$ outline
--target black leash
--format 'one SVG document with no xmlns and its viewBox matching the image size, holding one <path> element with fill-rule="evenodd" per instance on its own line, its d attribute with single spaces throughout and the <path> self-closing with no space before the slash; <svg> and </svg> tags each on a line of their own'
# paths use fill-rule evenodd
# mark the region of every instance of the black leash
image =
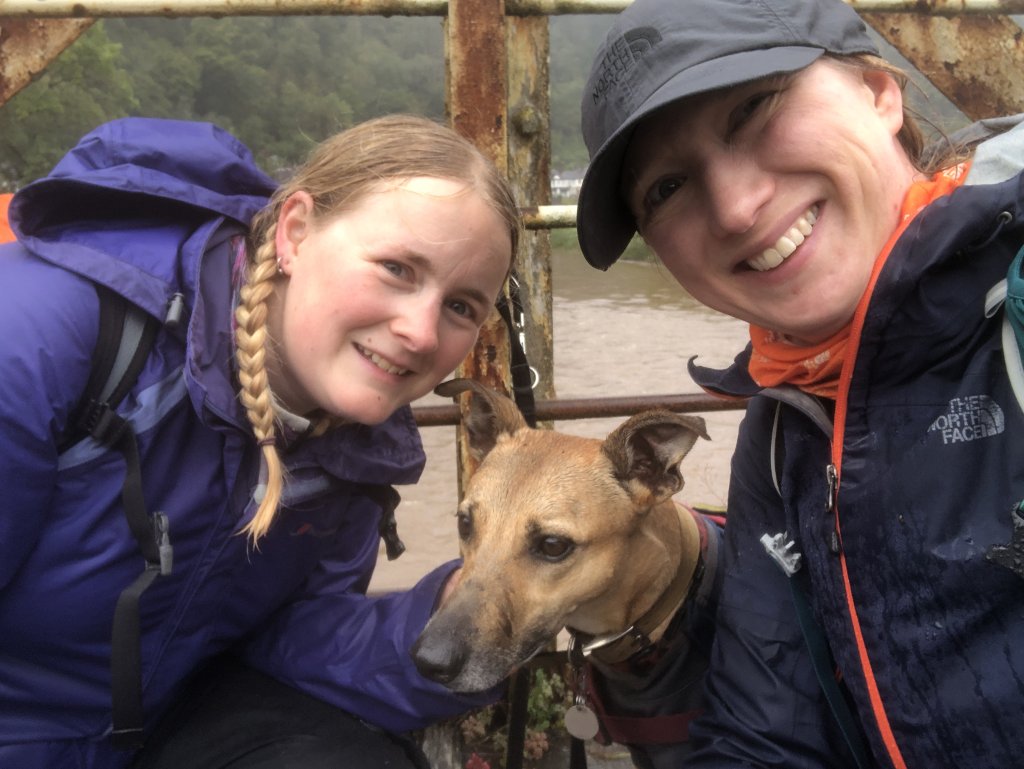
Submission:
<svg viewBox="0 0 1024 769">
<path fill-rule="evenodd" d="M 799 625 L 807 647 L 815 675 L 853 760 L 858 769 L 868 769 L 871 765 L 869 754 L 857 721 L 841 690 L 836 678 L 829 646 L 823 630 L 815 619 L 808 596 L 811 588 L 809 575 L 801 562 L 802 555 L 794 550 L 795 542 L 784 533 L 773 535 L 766 534 L 762 536 L 761 541 L 767 553 L 779 566 L 787 577 Z"/>
<path fill-rule="evenodd" d="M 816 677 L 858 769 L 866 769 L 871 766 L 866 748 L 855 718 L 840 689 L 831 662 L 830 654 L 824 633 L 814 618 L 807 596 L 809 581 L 806 568 L 791 575 L 789 581 L 799 623 L 810 654 Z"/>
<path fill-rule="evenodd" d="M 520 297 L 520 283 L 516 274 L 512 273 L 508 280 L 509 294 L 500 296 L 496 305 L 508 329 L 510 345 L 510 370 L 514 400 L 529 426 L 536 427 L 536 409 L 533 389 L 535 385 L 535 374 L 527 359 L 525 337 L 525 314 Z"/>
<path fill-rule="evenodd" d="M 537 423 L 535 400 L 533 389 L 536 383 L 536 375 L 528 360 L 525 341 L 525 316 L 519 292 L 520 282 L 514 271 L 508 280 L 509 294 L 500 296 L 496 306 L 508 328 L 510 344 L 510 370 L 514 400 L 529 426 L 535 428 Z M 523 763 L 530 683 L 530 670 L 525 665 L 514 673 L 510 682 L 509 697 L 508 735 L 506 748 L 505 769 L 522 769 Z M 586 769 L 587 763 L 584 740 L 571 735 L 569 769 Z"/>
<path fill-rule="evenodd" d="M 533 388 L 535 383 L 532 369 L 529 364 L 525 348 L 525 316 L 520 297 L 518 276 L 513 272 L 508 279 L 509 293 L 500 295 L 496 306 L 508 329 L 511 361 L 510 370 L 514 400 L 529 426 L 536 427 L 536 412 Z M 523 763 L 530 683 L 530 669 L 524 665 L 514 673 L 509 683 L 509 696 L 508 735 L 506 747 L 505 769 L 522 769 Z"/>
</svg>

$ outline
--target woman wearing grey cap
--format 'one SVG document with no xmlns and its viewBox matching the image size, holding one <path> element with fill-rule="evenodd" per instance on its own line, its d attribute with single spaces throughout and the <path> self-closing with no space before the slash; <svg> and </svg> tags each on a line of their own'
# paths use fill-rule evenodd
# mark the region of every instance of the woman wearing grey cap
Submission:
<svg viewBox="0 0 1024 769">
<path fill-rule="evenodd" d="M 1021 375 L 1012 329 L 1024 234 L 1024 128 L 1019 117 L 981 122 L 933 151 L 905 107 L 903 74 L 882 60 L 857 13 L 840 0 L 637 0 L 618 16 L 595 60 L 583 99 L 583 131 L 592 158 L 578 202 L 578 235 L 584 255 L 593 266 L 608 270 L 637 231 L 680 284 L 707 306 L 750 323 L 751 343 L 724 372 L 690 364 L 691 375 L 706 391 L 750 399 L 733 460 L 727 531 L 726 580 L 706 686 L 707 710 L 690 731 L 695 748 L 686 768 L 729 766 L 1005 767 L 1019 765 L 1024 748 L 1024 416 L 1014 385 Z M 1010 274 L 1005 313 L 1000 302 Z"/>
</svg>

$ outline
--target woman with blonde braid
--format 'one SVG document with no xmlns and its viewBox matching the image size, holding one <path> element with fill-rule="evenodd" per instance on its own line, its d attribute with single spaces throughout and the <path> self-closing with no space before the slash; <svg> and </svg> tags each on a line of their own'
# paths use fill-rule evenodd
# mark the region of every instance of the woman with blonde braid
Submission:
<svg viewBox="0 0 1024 769">
<path fill-rule="evenodd" d="M 407 652 L 439 600 L 457 562 L 437 568 L 406 593 L 366 596 L 382 538 L 390 555 L 401 551 L 394 520 L 395 485 L 416 482 L 425 458 L 408 405 L 450 374 L 469 352 L 512 264 L 519 233 L 518 212 L 507 185 L 482 154 L 451 130 L 421 117 L 392 116 L 363 123 L 321 143 L 289 182 L 279 186 L 255 166 L 246 147 L 210 124 L 144 119 L 117 120 L 90 133 L 46 177 L 20 190 L 9 207 L 16 242 L 0 245 L 9 297 L 0 308 L 0 364 L 6 392 L 0 408 L 0 476 L 5 490 L 0 529 L 0 767 L 324 768 L 421 766 L 423 758 L 403 733 L 480 704 L 420 678 Z M 102 340 L 99 317 L 109 300 L 101 285 L 159 321 L 152 347 L 127 397 L 116 408 L 137 446 L 137 475 L 119 451 L 78 430 L 81 401 Z M 135 477 L 153 527 L 132 525 L 127 478 Z"/>
</svg>

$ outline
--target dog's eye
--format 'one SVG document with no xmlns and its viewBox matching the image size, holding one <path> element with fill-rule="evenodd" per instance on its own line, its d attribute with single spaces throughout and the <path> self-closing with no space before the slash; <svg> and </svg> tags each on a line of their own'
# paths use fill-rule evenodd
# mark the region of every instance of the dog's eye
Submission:
<svg viewBox="0 0 1024 769">
<path fill-rule="evenodd" d="M 537 539 L 534 544 L 534 552 L 545 559 L 551 561 L 559 561 L 567 557 L 572 550 L 574 545 L 572 541 L 561 537 L 551 536 L 544 536 Z"/>
<path fill-rule="evenodd" d="M 466 513 L 461 512 L 457 514 L 457 527 L 458 535 L 461 540 L 468 540 L 472 532 L 472 521 L 470 516 Z"/>
</svg>

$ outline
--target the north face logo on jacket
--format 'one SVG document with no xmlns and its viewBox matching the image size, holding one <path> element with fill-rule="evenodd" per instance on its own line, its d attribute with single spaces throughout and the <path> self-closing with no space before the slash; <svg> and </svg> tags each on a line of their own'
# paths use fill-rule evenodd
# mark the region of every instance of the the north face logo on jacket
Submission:
<svg viewBox="0 0 1024 769">
<path fill-rule="evenodd" d="M 997 435 L 1005 431 L 1005 421 L 1003 412 L 999 405 L 987 395 L 976 395 L 950 399 L 946 413 L 938 417 L 929 428 L 929 432 L 939 433 L 944 444 L 961 443 Z"/>
</svg>

